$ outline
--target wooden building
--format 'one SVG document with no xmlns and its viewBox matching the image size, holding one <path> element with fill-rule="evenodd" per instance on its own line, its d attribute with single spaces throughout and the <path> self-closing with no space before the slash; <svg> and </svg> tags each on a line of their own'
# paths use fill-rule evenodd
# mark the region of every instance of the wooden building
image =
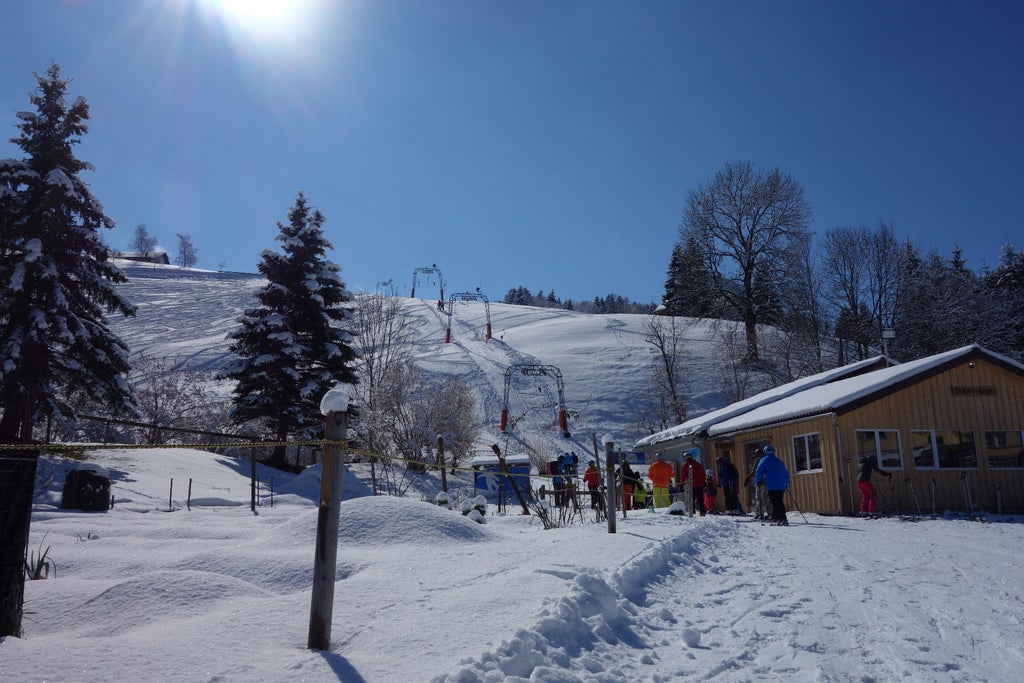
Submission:
<svg viewBox="0 0 1024 683">
<path fill-rule="evenodd" d="M 674 454 L 697 446 L 707 467 L 721 454 L 730 457 L 743 476 L 754 468 L 754 450 L 771 442 L 791 473 L 790 491 L 799 510 L 849 515 L 860 508 L 855 474 L 861 456 L 875 457 L 879 467 L 893 475 L 889 481 L 874 475 L 885 510 L 907 513 L 939 513 L 950 511 L 1024 512 L 1024 364 L 974 345 L 891 367 L 883 356 L 821 373 L 765 392 L 640 440 L 633 448 L 646 453 L 662 452 Z M 752 488 L 744 498 L 749 503 Z"/>
<path fill-rule="evenodd" d="M 112 252 L 110 257 L 126 260 L 147 263 L 169 265 L 170 261 L 166 252 L 158 250 L 150 252 Z"/>
</svg>

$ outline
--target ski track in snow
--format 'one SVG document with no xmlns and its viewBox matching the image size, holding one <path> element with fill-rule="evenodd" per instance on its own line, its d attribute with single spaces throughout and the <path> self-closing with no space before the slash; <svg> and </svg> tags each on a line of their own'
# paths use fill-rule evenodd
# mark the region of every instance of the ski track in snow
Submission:
<svg viewBox="0 0 1024 683">
<path fill-rule="evenodd" d="M 761 525 L 747 518 L 707 517 L 672 539 L 636 557 L 608 577 L 591 571 L 575 574 L 571 590 L 538 613 L 535 625 L 453 672 L 433 679 L 435 683 L 481 683 L 485 681 L 690 681 L 860 681 L 864 683 L 905 680 L 939 683 L 997 680 L 1024 665 L 1019 611 L 1012 607 L 1016 589 L 999 589 L 1001 583 L 1015 580 L 1001 575 L 999 562 L 967 567 L 939 555 L 925 542 L 875 555 L 876 531 L 846 524 L 846 519 L 810 516 L 814 523 L 792 521 L 788 529 Z M 908 572 L 922 578 L 902 592 L 875 588 Z M 948 605 L 942 595 L 952 588 L 962 588 L 977 608 L 965 612 L 962 598 Z M 798 535 L 798 543 L 773 544 L 774 534 Z M 799 595 L 790 591 L 795 573 L 805 582 Z M 807 562 L 808 551 L 821 558 L 821 563 Z M 1008 563 L 1015 552 L 1007 549 Z"/>
<path fill-rule="evenodd" d="M 434 299 L 399 298 L 417 363 L 426 371 L 462 377 L 476 393 L 481 424 L 481 449 L 499 441 L 513 451 L 527 443 L 548 442 L 551 455 L 568 451 L 591 453 L 593 434 L 613 433 L 624 447 L 646 434 L 636 433 L 635 416 L 642 407 L 647 391 L 647 373 L 635 371 L 654 360 L 654 348 L 645 340 L 648 315 L 587 315 L 571 311 L 490 303 L 493 338 L 487 341 L 485 307 L 482 302 L 454 302 L 451 343 L 444 343 L 449 313 L 438 310 Z M 207 371 L 218 370 L 229 357 L 227 335 L 237 328 L 240 315 L 256 304 L 254 295 L 266 282 L 259 274 L 217 273 L 121 263 L 130 280 L 122 286 L 125 297 L 139 307 L 135 318 L 111 318 L 110 327 L 128 344 L 132 353 L 181 359 L 187 366 Z M 558 428 L 555 383 L 514 377 L 509 412 L 520 417 L 517 428 L 505 435 L 497 429 L 504 396 L 504 371 L 517 364 L 558 366 L 563 376 L 566 406 L 569 411 L 571 439 L 563 439 Z M 705 372 L 695 373 L 691 384 L 698 402 L 718 392 L 716 379 Z M 695 327 L 694 336 L 709 334 L 705 327 Z"/>
</svg>

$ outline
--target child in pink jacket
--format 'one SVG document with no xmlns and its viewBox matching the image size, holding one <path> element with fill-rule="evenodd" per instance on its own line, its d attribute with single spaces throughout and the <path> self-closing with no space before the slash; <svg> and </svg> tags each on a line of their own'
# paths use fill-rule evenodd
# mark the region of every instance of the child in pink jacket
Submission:
<svg viewBox="0 0 1024 683">
<path fill-rule="evenodd" d="M 706 481 L 703 491 L 704 502 L 704 506 L 709 514 L 717 514 L 716 504 L 717 490 L 717 486 L 714 473 L 708 469 Z"/>
</svg>

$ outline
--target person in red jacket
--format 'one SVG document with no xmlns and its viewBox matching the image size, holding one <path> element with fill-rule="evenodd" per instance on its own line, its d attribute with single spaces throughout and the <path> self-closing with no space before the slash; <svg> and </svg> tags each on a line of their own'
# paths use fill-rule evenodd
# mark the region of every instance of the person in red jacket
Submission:
<svg viewBox="0 0 1024 683">
<path fill-rule="evenodd" d="M 706 470 L 695 458 L 699 453 L 699 449 L 688 450 L 680 469 L 680 484 L 685 485 L 689 481 L 692 487 L 693 497 L 691 503 L 694 514 L 699 510 L 700 516 L 706 516 L 703 494 L 703 488 L 706 482 Z"/>
<path fill-rule="evenodd" d="M 591 509 L 597 509 L 599 506 L 599 488 L 600 482 L 598 469 L 596 465 L 596 461 L 590 460 L 583 476 L 583 480 L 589 491 L 591 500 Z"/>
<path fill-rule="evenodd" d="M 650 465 L 647 474 L 652 483 L 654 504 L 655 507 L 668 507 L 670 503 L 669 488 L 674 475 L 673 466 L 666 462 L 662 453 L 657 453 L 655 462 Z"/>
</svg>

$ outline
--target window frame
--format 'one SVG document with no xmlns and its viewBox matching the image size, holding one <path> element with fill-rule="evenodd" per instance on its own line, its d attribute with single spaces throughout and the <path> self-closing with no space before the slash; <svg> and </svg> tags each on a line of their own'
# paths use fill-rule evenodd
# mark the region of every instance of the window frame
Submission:
<svg viewBox="0 0 1024 683">
<path fill-rule="evenodd" d="M 986 465 L 990 471 L 1011 471 L 1024 469 L 1024 430 L 1018 429 L 987 429 L 983 431 L 983 445 Z M 993 464 L 992 458 L 989 452 L 990 448 L 994 450 L 998 448 L 1008 448 L 1008 446 L 1001 447 L 997 446 L 989 446 L 990 442 L 989 435 L 996 433 L 1015 433 L 1017 437 L 1016 447 L 1022 450 L 1016 457 L 1019 464 L 1005 466 L 997 464 Z"/>
<path fill-rule="evenodd" d="M 980 469 L 981 456 L 978 441 L 974 430 L 952 429 L 910 429 L 913 450 L 914 434 L 929 434 L 929 448 L 931 453 L 932 465 L 919 465 L 917 455 L 913 456 L 915 469 L 932 471 L 949 470 L 976 470 Z M 953 434 L 958 435 L 958 439 L 965 434 L 969 434 L 973 452 L 974 465 L 944 466 L 937 435 Z M 1001 431 L 1015 431 L 1013 430 L 997 430 Z M 940 448 L 949 448 L 943 446 Z"/>
<path fill-rule="evenodd" d="M 795 474 L 813 474 L 824 472 L 821 448 L 822 440 L 819 432 L 810 432 L 804 434 L 794 435 L 791 439 Z M 809 444 L 811 438 L 815 439 L 817 446 L 817 453 L 818 467 L 812 469 L 811 465 L 813 461 Z M 800 457 L 800 450 L 797 445 L 798 441 L 803 444 L 803 456 L 805 468 L 801 468 Z"/>
<path fill-rule="evenodd" d="M 855 441 L 857 448 L 857 457 L 858 461 L 865 455 L 870 453 L 860 451 L 862 442 L 860 435 L 868 433 L 873 434 L 875 463 L 881 469 L 888 471 L 904 471 L 906 466 L 904 461 L 902 449 L 902 438 L 901 429 L 855 429 Z M 881 449 L 880 434 L 883 433 L 892 433 L 896 435 L 896 447 L 895 451 Z M 887 466 L 882 459 L 884 453 L 894 452 L 898 455 L 899 461 L 899 466 Z"/>
</svg>

